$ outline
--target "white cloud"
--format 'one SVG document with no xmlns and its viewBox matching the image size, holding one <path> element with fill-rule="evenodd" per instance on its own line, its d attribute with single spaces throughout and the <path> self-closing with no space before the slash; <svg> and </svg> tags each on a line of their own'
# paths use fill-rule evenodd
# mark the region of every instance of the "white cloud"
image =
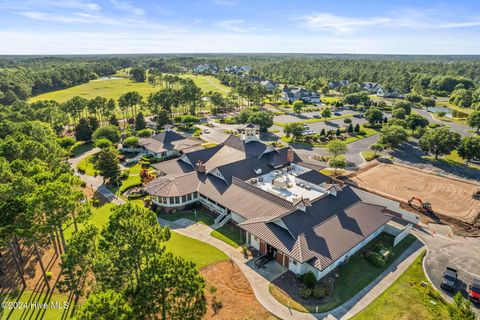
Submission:
<svg viewBox="0 0 480 320">
<path fill-rule="evenodd" d="M 145 14 L 145 10 L 142 9 L 133 5 L 129 2 L 125 2 L 116 0 L 110 0 L 110 1 L 117 9 L 125 12 L 130 13 L 137 16 L 142 16 Z"/>
<path fill-rule="evenodd" d="M 429 29 L 448 29 L 459 28 L 476 27 L 480 26 L 480 18 L 466 19 L 463 21 L 447 21 L 444 19 L 413 10 L 404 10 L 401 15 L 369 17 L 365 18 L 355 18 L 336 15 L 329 13 L 316 13 L 294 18 L 294 20 L 303 21 L 303 25 L 307 28 L 314 31 L 321 30 L 330 30 L 335 32 L 344 33 L 354 31 L 358 29 L 377 26 L 381 27 L 396 28 Z"/>
<path fill-rule="evenodd" d="M 377 25 L 389 23 L 392 21 L 390 18 L 382 17 L 377 17 L 362 19 L 346 17 L 339 16 L 327 13 L 320 13 L 316 14 L 312 14 L 304 17 L 305 21 L 305 26 L 311 30 L 328 29 L 339 32 L 348 32 L 353 30 L 358 27 L 372 26 Z"/>
<path fill-rule="evenodd" d="M 142 30 L 135 32 L 130 31 L 106 32 L 71 32 L 67 31 L 51 32 L 45 32 L 28 30 L 22 31 L 0 31 L 0 36 L 3 44 L 0 48 L 0 54 L 98 54 L 121 53 L 223 53 L 282 52 L 324 53 L 374 53 L 397 54 L 460 54 L 480 52 L 480 42 L 473 36 L 455 37 L 457 36 L 433 37 L 428 35 L 414 34 L 402 36 L 395 36 L 395 42 L 390 35 L 380 36 L 374 35 L 363 37 L 345 35 L 341 37 L 333 36 L 315 35 L 281 34 L 275 35 L 234 33 L 228 32 L 214 32 L 198 31 L 180 32 L 175 29 L 171 29 L 167 32 L 146 31 Z M 444 45 L 449 42 L 449 46 Z"/>
<path fill-rule="evenodd" d="M 217 26 L 224 30 L 237 33 L 248 33 L 260 29 L 260 26 L 255 24 L 247 23 L 246 21 L 239 19 L 233 19 L 229 20 L 224 20 L 216 23 L 216 27 Z"/>
</svg>

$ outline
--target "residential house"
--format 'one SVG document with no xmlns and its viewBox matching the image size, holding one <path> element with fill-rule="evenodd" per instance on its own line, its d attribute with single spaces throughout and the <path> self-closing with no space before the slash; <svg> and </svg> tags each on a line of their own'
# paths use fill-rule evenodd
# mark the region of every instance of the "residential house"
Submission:
<svg viewBox="0 0 480 320">
<path fill-rule="evenodd" d="M 331 81 L 328 83 L 328 87 L 331 89 L 335 89 L 339 87 L 349 85 L 350 83 L 350 81 L 348 80 L 341 80 L 339 81 Z"/>
<path fill-rule="evenodd" d="M 214 74 L 218 72 L 218 67 L 212 64 L 205 64 L 201 65 L 193 66 L 192 73 L 201 74 Z"/>
<path fill-rule="evenodd" d="M 377 93 L 378 90 L 381 89 L 381 85 L 377 83 L 371 82 L 364 82 L 362 86 L 363 90 L 367 91 L 371 93 Z"/>
<path fill-rule="evenodd" d="M 277 86 L 279 85 L 269 80 L 263 80 L 265 81 L 260 81 L 260 84 L 265 87 L 266 90 L 272 92 L 275 88 L 279 87 Z"/>
<path fill-rule="evenodd" d="M 202 141 L 193 138 L 187 137 L 173 130 L 171 126 L 164 126 L 164 132 L 159 133 L 147 138 L 139 138 L 138 143 L 142 152 L 151 155 L 160 158 L 180 156 L 184 152 L 195 150 L 201 148 Z"/>
<path fill-rule="evenodd" d="M 317 92 L 313 91 L 310 91 L 303 88 L 292 88 L 285 86 L 283 89 L 282 95 L 282 99 L 287 102 L 291 103 L 297 100 L 301 100 L 306 102 L 309 103 L 320 103 L 320 96 Z"/>
<path fill-rule="evenodd" d="M 145 190 L 156 205 L 164 210 L 180 209 L 195 204 L 200 204 L 218 215 L 214 222 L 219 226 L 229 223 L 239 228 L 247 244 L 298 275 L 312 270 L 318 280 L 330 272 L 382 232 L 387 232 L 392 229 L 389 225 L 392 216 L 385 206 L 365 201 L 365 191 L 359 192 L 351 187 L 324 175 L 300 159 L 290 147 L 275 148 L 260 141 L 258 130 L 252 125 L 248 125 L 241 130 L 241 136 L 229 136 L 226 141 L 212 148 L 184 153 L 180 158 L 159 163 L 153 165 L 161 176 L 146 185 Z"/>
</svg>

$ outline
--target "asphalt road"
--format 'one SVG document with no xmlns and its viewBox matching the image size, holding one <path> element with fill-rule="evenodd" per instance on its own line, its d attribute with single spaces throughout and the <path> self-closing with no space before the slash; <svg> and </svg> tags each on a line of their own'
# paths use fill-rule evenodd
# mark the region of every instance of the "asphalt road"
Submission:
<svg viewBox="0 0 480 320">
<path fill-rule="evenodd" d="M 426 244 L 429 250 L 424 261 L 424 266 L 428 277 L 435 287 L 440 290 L 448 301 L 452 301 L 452 298 L 455 293 L 447 292 L 440 288 L 444 271 L 447 266 L 457 269 L 459 277 L 458 289 L 466 298 L 467 294 L 466 289 L 474 276 L 480 277 L 480 238 L 469 238 L 453 236 L 448 226 L 430 225 L 428 232 L 416 231 L 413 233 L 417 236 Z M 476 306 L 476 312 L 480 317 L 480 311 L 479 306 Z"/>
<path fill-rule="evenodd" d="M 445 125 L 450 127 L 452 131 L 459 133 L 462 137 L 466 137 L 476 134 L 468 131 L 472 129 L 466 125 L 463 125 L 458 123 L 439 120 L 433 117 L 432 113 L 428 112 L 424 109 L 419 109 L 415 108 L 414 111 L 426 118 L 432 123 L 436 123 Z"/>
</svg>

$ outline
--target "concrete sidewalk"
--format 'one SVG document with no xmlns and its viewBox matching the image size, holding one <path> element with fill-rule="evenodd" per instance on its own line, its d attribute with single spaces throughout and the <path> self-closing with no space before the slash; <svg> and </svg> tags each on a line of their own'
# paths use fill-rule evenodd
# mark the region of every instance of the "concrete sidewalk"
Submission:
<svg viewBox="0 0 480 320">
<path fill-rule="evenodd" d="M 176 232 L 196 239 L 207 243 L 226 253 L 239 267 L 245 275 L 251 286 L 258 301 L 270 312 L 276 316 L 284 320 L 325 319 L 347 319 L 351 317 L 362 310 L 385 290 L 412 264 L 415 259 L 422 251 L 423 245 L 420 241 L 417 241 L 410 247 L 387 268 L 379 277 L 344 304 L 326 313 L 311 314 L 305 313 L 290 309 L 277 301 L 269 292 L 269 285 L 272 278 L 269 280 L 260 274 L 257 270 L 253 269 L 240 251 L 221 241 L 209 235 L 213 229 L 211 227 L 191 221 L 187 219 L 180 219 L 174 222 L 158 218 L 158 222 L 162 225 L 166 225 Z"/>
</svg>

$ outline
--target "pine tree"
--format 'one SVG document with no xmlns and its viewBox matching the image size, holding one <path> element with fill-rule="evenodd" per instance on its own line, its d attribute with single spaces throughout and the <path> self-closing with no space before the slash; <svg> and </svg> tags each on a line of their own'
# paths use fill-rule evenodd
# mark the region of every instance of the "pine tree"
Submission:
<svg viewBox="0 0 480 320">
<path fill-rule="evenodd" d="M 119 161 L 115 152 L 111 149 L 103 149 L 98 155 L 97 161 L 96 163 L 96 167 L 99 171 L 101 176 L 102 176 L 112 184 L 117 184 L 119 180 L 121 174 L 121 170 L 119 165 Z"/>
<path fill-rule="evenodd" d="M 140 112 L 137 116 L 135 120 L 135 130 L 138 131 L 142 130 L 146 128 L 146 123 L 145 118 L 142 112 Z"/>
<path fill-rule="evenodd" d="M 338 138 L 341 134 L 341 132 L 339 128 L 338 127 L 335 133 L 335 134 Z"/>
<path fill-rule="evenodd" d="M 354 128 L 354 132 L 357 133 L 361 132 L 360 131 L 360 125 L 357 123 Z"/>
<path fill-rule="evenodd" d="M 354 132 L 354 128 L 352 123 L 350 123 L 347 128 L 347 132 L 349 133 L 353 133 Z"/>
<path fill-rule="evenodd" d="M 326 132 L 324 128 L 323 127 L 320 133 L 320 136 L 325 136 L 326 134 Z"/>
<path fill-rule="evenodd" d="M 92 137 L 93 131 L 90 125 L 90 123 L 88 119 L 82 118 L 76 126 L 74 132 L 75 130 L 75 137 L 77 141 L 87 141 L 85 142 L 91 141 Z"/>
</svg>

